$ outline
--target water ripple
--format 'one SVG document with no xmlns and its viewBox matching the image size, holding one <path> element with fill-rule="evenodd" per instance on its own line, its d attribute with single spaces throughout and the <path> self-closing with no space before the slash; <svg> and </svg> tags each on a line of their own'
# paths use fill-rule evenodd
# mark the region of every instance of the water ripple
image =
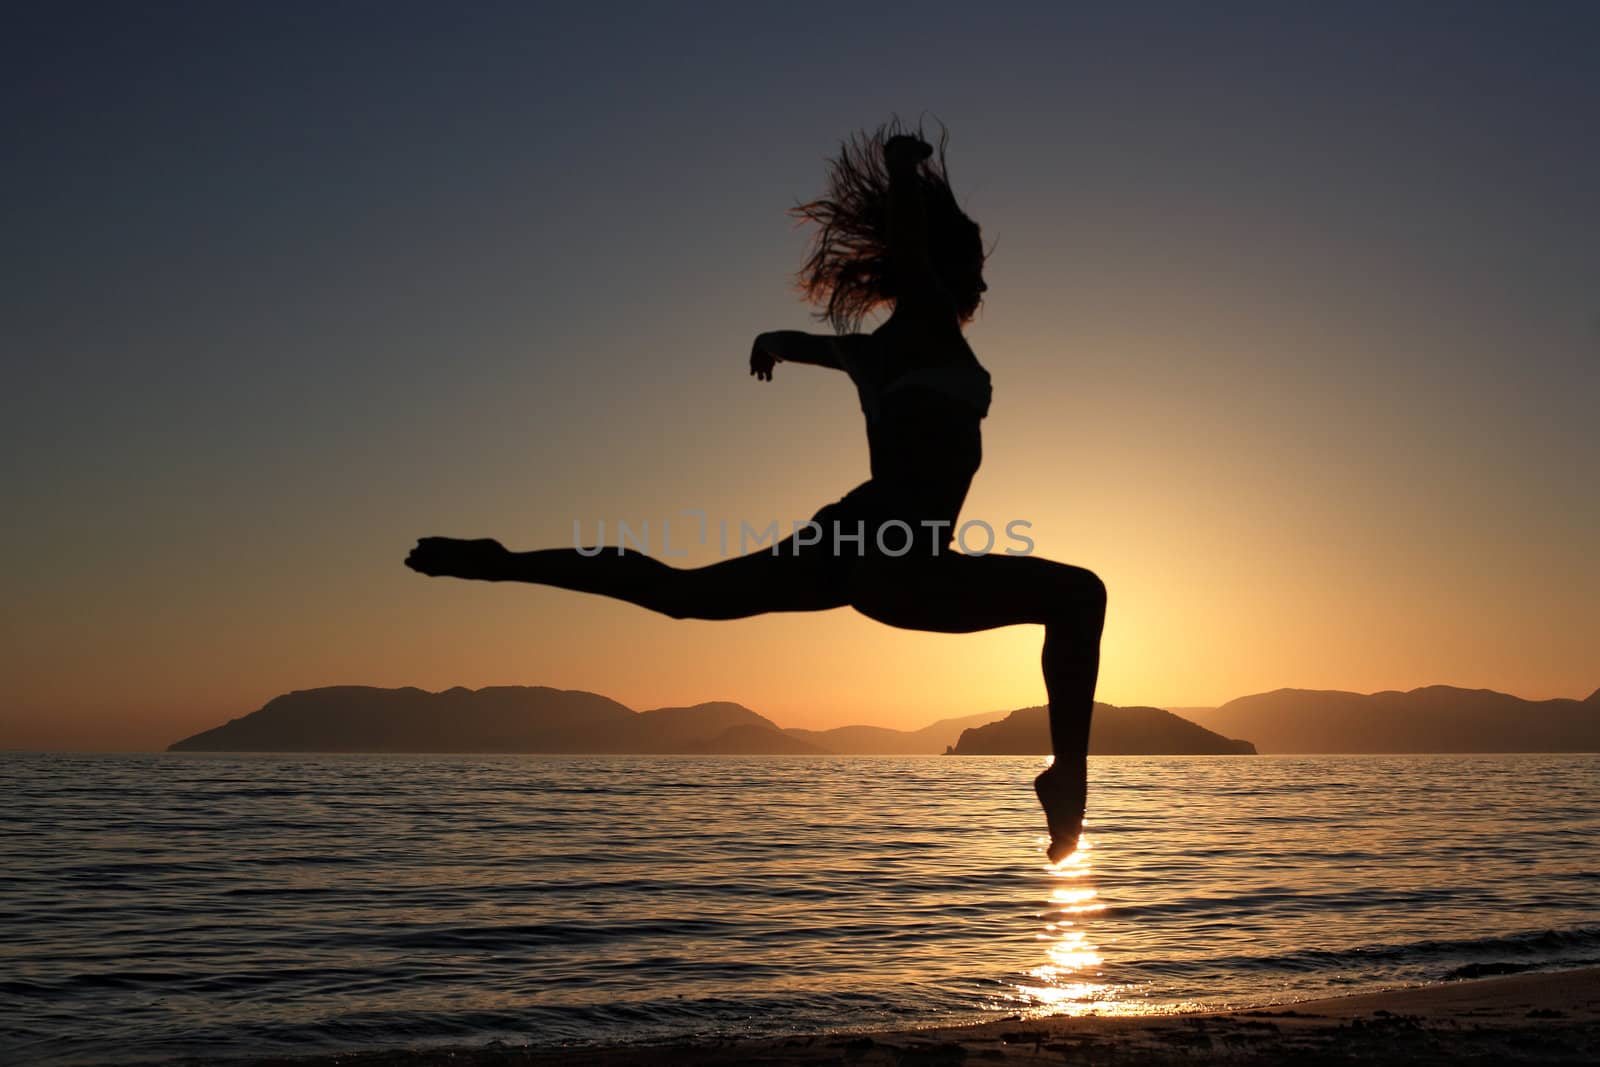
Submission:
<svg viewBox="0 0 1600 1067">
<path fill-rule="evenodd" d="M 1019 1012 L 1152 1010 L 1241 1003 L 1590 962 L 1599 957 L 1600 821 L 1593 799 L 1600 759 L 1590 756 L 1111 759 L 1092 760 L 1093 802 L 1085 849 L 1061 870 L 1042 866 L 1040 820 L 1027 787 L 1038 759 L 221 756 L 105 756 L 0 754 L 6 811 L 0 834 L 0 1060 L 57 1063 L 500 1041 L 547 1045 L 900 1026 Z"/>
</svg>

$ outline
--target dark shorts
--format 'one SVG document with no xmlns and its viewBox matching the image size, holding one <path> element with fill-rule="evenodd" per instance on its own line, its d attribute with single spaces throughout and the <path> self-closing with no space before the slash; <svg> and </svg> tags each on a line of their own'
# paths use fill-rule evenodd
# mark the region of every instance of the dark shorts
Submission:
<svg viewBox="0 0 1600 1067">
<path fill-rule="evenodd" d="M 800 556 L 814 568 L 816 580 L 838 590 L 848 586 L 852 571 L 864 561 L 875 557 L 946 554 L 953 539 L 955 516 L 940 515 L 923 503 L 885 489 L 880 483 L 868 481 L 815 513 L 811 520 L 819 529 L 801 529 L 780 547 L 782 553 Z"/>
</svg>

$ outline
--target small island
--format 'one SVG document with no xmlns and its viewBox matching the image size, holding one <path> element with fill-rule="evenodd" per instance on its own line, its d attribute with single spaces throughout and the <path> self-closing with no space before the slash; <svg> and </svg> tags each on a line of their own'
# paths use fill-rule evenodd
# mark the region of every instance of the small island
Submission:
<svg viewBox="0 0 1600 1067">
<path fill-rule="evenodd" d="M 1256 748 L 1248 741 L 1230 739 L 1162 709 L 1151 707 L 1118 707 L 1097 703 L 1091 727 L 1090 755 L 1256 755 Z M 947 755 L 1043 755 L 1051 752 L 1047 706 L 1018 709 L 1000 721 L 965 730 Z"/>
</svg>

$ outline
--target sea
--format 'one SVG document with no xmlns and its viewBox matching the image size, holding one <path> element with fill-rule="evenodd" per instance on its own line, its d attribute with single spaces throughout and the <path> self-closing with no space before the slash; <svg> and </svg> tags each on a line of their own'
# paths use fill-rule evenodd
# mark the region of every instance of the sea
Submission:
<svg viewBox="0 0 1600 1067">
<path fill-rule="evenodd" d="M 1090 760 L 1091 802 L 1083 848 L 1058 869 L 1044 861 L 1044 824 L 1029 787 L 1042 757 L 577 757 L 0 753 L 0 1063 L 79 1064 L 453 1046 L 552 1047 L 873 1030 L 1058 1013 L 1128 1014 L 1256 1005 L 1600 962 L 1600 755 L 1104 758 Z"/>
</svg>

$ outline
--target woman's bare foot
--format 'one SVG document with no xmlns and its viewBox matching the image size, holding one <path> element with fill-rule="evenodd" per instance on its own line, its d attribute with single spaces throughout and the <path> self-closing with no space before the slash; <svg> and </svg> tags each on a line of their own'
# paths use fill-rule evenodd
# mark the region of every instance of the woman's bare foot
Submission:
<svg viewBox="0 0 1600 1067">
<path fill-rule="evenodd" d="M 1087 796 L 1086 762 L 1059 759 L 1034 780 L 1036 794 L 1045 812 L 1051 840 L 1047 853 L 1050 863 L 1058 863 L 1075 852 L 1082 828 Z"/>
<path fill-rule="evenodd" d="M 427 537 L 419 540 L 404 562 L 408 567 L 425 575 L 484 580 L 504 580 L 508 578 L 511 554 L 498 541 L 488 538 L 467 540 L 442 537 Z"/>
</svg>

